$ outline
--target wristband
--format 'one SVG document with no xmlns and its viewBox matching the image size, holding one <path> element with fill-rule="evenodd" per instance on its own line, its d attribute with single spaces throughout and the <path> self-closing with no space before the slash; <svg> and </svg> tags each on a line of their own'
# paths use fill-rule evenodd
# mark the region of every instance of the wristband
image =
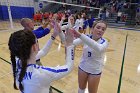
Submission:
<svg viewBox="0 0 140 93">
<path fill-rule="evenodd" d="M 55 40 L 55 37 L 53 36 L 50 37 L 52 38 L 50 39 Z"/>
</svg>

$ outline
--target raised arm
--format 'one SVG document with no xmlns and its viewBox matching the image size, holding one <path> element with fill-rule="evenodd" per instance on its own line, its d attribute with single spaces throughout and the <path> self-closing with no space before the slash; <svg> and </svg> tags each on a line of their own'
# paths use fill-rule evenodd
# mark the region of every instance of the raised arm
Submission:
<svg viewBox="0 0 140 93">
<path fill-rule="evenodd" d="M 38 53 L 36 56 L 36 60 L 37 60 L 46 55 L 49 51 L 53 42 L 58 34 L 61 32 L 58 26 L 58 23 L 54 23 L 56 22 L 52 23 L 54 24 L 54 31 L 52 35 L 51 36 L 51 37 L 45 45 Z"/>
<path fill-rule="evenodd" d="M 65 76 L 71 72 L 73 68 L 74 62 L 74 45 L 72 45 L 73 40 L 73 36 L 69 34 L 66 34 L 66 44 L 65 42 L 66 50 L 65 48 L 66 52 L 66 58 L 65 65 L 61 66 L 53 67 L 44 67 L 40 68 L 42 69 L 44 73 L 42 73 L 42 79 L 45 80 L 45 79 L 48 80 L 48 77 L 50 82 L 54 80 L 57 80 Z"/>
<path fill-rule="evenodd" d="M 82 34 L 74 30 L 73 31 L 73 32 L 76 38 L 80 38 L 83 42 L 84 43 L 91 47 L 92 48 L 96 51 L 98 52 L 102 52 L 105 51 L 108 45 L 108 42 L 105 40 L 103 40 L 103 42 L 101 44 L 96 42 L 96 41 L 90 38 L 84 34 Z"/>
<path fill-rule="evenodd" d="M 94 40 L 90 38 L 84 34 L 81 34 L 81 36 L 79 38 L 86 44 L 92 48 L 96 51 L 98 52 L 102 52 L 105 51 L 108 46 L 108 42 L 107 41 L 103 39 L 103 42 L 102 43 L 98 43 Z"/>
<path fill-rule="evenodd" d="M 46 22 L 40 27 L 35 30 L 33 30 L 33 32 L 37 38 L 37 39 L 41 38 L 50 33 L 50 31 L 52 28 L 53 27 L 49 19 L 47 22 Z"/>
<path fill-rule="evenodd" d="M 42 27 L 37 28 L 39 29 L 33 30 L 33 32 L 37 38 L 37 39 L 41 38 L 50 33 L 50 29 L 49 28 L 45 28 L 45 29 Z"/>
<path fill-rule="evenodd" d="M 65 15 L 62 16 L 64 17 L 62 17 L 60 22 L 59 24 L 61 27 L 63 23 L 66 18 L 65 19 Z"/>
<path fill-rule="evenodd" d="M 82 40 L 78 38 L 73 41 L 73 45 L 77 46 L 78 45 L 83 44 Z M 65 43 L 65 35 L 62 31 L 59 35 L 60 38 L 62 43 Z M 79 30 L 79 26 L 77 26 L 79 25 L 75 26 L 73 28 L 69 28 L 72 30 L 74 30 L 78 31 Z M 66 30 L 67 32 L 69 29 L 68 27 Z"/>
<path fill-rule="evenodd" d="M 53 38 L 50 38 L 44 46 L 38 53 L 36 56 L 36 60 L 37 60 L 45 56 L 45 54 L 46 56 L 49 51 L 51 47 L 54 40 Z M 51 35 L 51 37 L 52 37 L 52 36 Z"/>
</svg>

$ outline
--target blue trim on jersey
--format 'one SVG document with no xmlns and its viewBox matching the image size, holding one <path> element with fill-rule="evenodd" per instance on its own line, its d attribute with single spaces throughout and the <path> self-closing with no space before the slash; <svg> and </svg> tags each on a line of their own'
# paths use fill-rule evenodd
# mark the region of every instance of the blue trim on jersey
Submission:
<svg viewBox="0 0 140 93">
<path fill-rule="evenodd" d="M 64 72 L 68 71 L 68 68 L 62 69 L 56 69 L 58 70 L 54 69 L 45 67 L 34 64 L 29 64 L 26 66 L 30 66 L 35 65 L 33 66 L 37 69 L 41 68 L 42 69 L 56 73 Z"/>
<path fill-rule="evenodd" d="M 93 35 L 90 35 L 91 40 L 93 37 Z"/>
<path fill-rule="evenodd" d="M 85 71 L 78 66 L 78 68 L 89 75 L 97 75 L 97 76 L 102 74 L 102 72 L 101 72 L 97 74 L 93 74 L 86 71 Z"/>
<path fill-rule="evenodd" d="M 99 44 L 103 44 L 105 41 L 105 39 L 101 38 L 102 42 Z"/>
<path fill-rule="evenodd" d="M 36 64 L 28 64 L 27 67 L 30 66 L 34 65 Z"/>
<path fill-rule="evenodd" d="M 38 29 L 32 31 L 35 35 L 37 38 L 38 39 L 50 33 L 50 29 L 46 28 L 45 30 L 43 27 L 39 27 Z"/>
<path fill-rule="evenodd" d="M 89 34 L 87 34 L 88 37 L 92 39 L 93 37 L 93 35 Z M 102 42 L 99 44 L 103 44 L 105 41 L 106 40 L 101 37 Z"/>
<path fill-rule="evenodd" d="M 92 39 L 93 37 L 93 35 L 89 34 L 87 34 L 88 37 Z"/>
<path fill-rule="evenodd" d="M 17 64 L 17 68 L 20 69 L 21 69 L 20 62 L 20 60 L 18 58 Z M 27 67 L 32 65 L 36 65 L 34 64 L 28 64 Z"/>
<path fill-rule="evenodd" d="M 68 68 L 62 69 L 58 69 L 58 70 L 50 68 L 41 67 L 42 69 L 50 71 L 56 73 L 64 72 L 68 71 Z"/>
</svg>

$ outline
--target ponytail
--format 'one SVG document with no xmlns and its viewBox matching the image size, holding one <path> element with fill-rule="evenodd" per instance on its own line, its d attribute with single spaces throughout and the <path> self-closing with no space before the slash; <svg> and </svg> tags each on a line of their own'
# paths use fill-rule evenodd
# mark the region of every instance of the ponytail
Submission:
<svg viewBox="0 0 140 93">
<path fill-rule="evenodd" d="M 17 72 L 16 65 L 15 55 L 11 53 L 11 57 L 12 65 L 13 72 L 14 84 L 13 83 L 14 89 L 18 90 L 17 86 L 16 85 L 16 76 Z"/>
</svg>

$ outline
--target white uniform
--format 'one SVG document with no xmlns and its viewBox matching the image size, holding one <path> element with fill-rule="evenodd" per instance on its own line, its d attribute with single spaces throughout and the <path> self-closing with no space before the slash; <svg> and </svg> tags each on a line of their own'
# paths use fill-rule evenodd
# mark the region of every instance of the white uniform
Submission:
<svg viewBox="0 0 140 93">
<path fill-rule="evenodd" d="M 63 31 L 64 29 L 64 31 L 72 26 L 69 25 L 71 24 L 69 24 L 61 26 L 61 30 Z"/>
<path fill-rule="evenodd" d="M 28 65 L 25 76 L 24 77 L 22 83 L 24 87 L 24 93 L 49 93 L 49 91 L 50 85 L 52 81 L 57 80 L 63 77 L 72 71 L 73 66 L 74 62 L 74 47 L 73 45 L 68 47 L 67 46 L 66 59 L 66 64 L 62 66 L 53 67 L 41 66 L 40 66 L 36 64 L 28 64 Z M 21 70 L 20 61 L 21 60 L 17 59 L 17 71 L 18 71 L 16 79 L 16 83 L 17 87 L 19 87 L 19 83 L 18 81 L 19 75 Z M 37 55 L 37 59 L 41 57 L 41 56 L 45 54 L 45 50 L 43 54 L 43 51 L 43 50 L 39 50 L 42 51 L 38 53 L 42 53 Z M 45 47 L 42 49 L 46 50 L 47 48 Z M 51 44 L 51 41 L 50 42 Z"/>
<path fill-rule="evenodd" d="M 75 25 L 81 27 L 79 28 L 83 28 L 84 19 L 82 18 L 80 19 L 76 19 Z"/>
<path fill-rule="evenodd" d="M 84 44 L 82 58 L 81 56 L 81 61 L 79 66 L 80 68 L 81 69 L 86 72 L 92 74 L 100 74 L 102 71 L 104 59 L 104 55 L 106 48 L 107 50 L 108 44 L 107 40 L 106 40 L 102 38 L 101 38 L 97 41 L 96 41 L 92 39 L 89 39 L 93 37 L 92 36 L 91 34 L 88 38 L 86 35 L 82 34 L 80 37 L 80 39 L 77 39 L 73 41 L 74 45 L 78 45 L 78 44 L 82 43 Z"/>
<path fill-rule="evenodd" d="M 70 20 L 69 22 L 68 20 L 68 24 L 61 26 L 61 29 L 62 31 L 68 29 L 72 28 L 75 24 L 71 24 Z"/>
</svg>

